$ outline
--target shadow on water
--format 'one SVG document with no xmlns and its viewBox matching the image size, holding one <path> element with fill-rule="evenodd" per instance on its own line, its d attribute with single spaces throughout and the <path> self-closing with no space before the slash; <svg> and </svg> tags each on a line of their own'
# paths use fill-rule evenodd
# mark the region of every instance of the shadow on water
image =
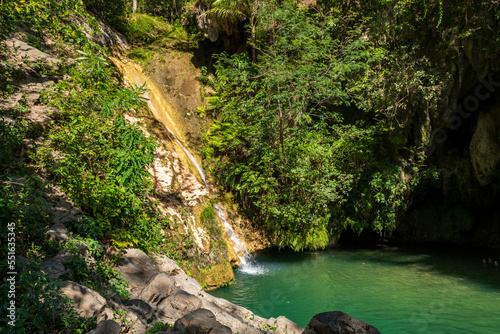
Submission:
<svg viewBox="0 0 500 334">
<path fill-rule="evenodd" d="M 374 245 L 362 247 L 358 246 L 345 246 L 337 249 L 325 251 L 335 256 L 335 252 L 351 252 L 350 256 L 352 260 L 356 260 L 363 261 L 367 263 L 381 263 L 401 267 L 418 265 L 421 271 L 447 276 L 460 279 L 465 279 L 473 283 L 489 287 L 500 291 L 500 250 L 465 246 L 439 245 L 411 246 Z"/>
<path fill-rule="evenodd" d="M 271 247 L 264 250 L 260 251 L 256 254 L 259 260 L 283 263 L 300 262 L 309 260 L 313 257 L 312 252 L 296 252 L 289 248 L 283 248 L 281 249 L 277 247 Z"/>
<path fill-rule="evenodd" d="M 274 246 L 257 253 L 257 260 L 262 263 L 285 264 L 297 264 L 304 268 L 310 265 L 320 266 L 325 260 L 325 255 L 337 256 L 342 255 L 351 261 L 369 264 L 383 264 L 398 267 L 412 267 L 426 274 L 435 274 L 468 281 L 475 284 L 485 286 L 500 291 L 500 250 L 465 246 L 437 245 L 407 246 L 379 244 L 371 245 L 352 245 L 321 251 L 312 251 L 296 252 L 288 248 L 280 249 Z M 312 260 L 320 261 L 314 264 Z"/>
</svg>

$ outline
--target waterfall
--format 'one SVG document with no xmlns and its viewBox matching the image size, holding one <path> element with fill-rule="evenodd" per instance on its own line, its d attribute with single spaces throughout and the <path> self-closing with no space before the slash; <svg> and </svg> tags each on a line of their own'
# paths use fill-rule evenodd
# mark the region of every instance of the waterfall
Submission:
<svg viewBox="0 0 500 334">
<path fill-rule="evenodd" d="M 237 235 L 232 227 L 225 218 L 225 215 L 222 209 L 216 204 L 214 204 L 214 207 L 220 220 L 222 221 L 227 234 L 233 245 L 233 249 L 234 249 L 237 255 L 240 260 L 241 265 L 239 270 L 245 273 L 253 275 L 258 275 L 266 273 L 266 268 L 258 264 L 257 262 L 249 252 L 245 244 Z"/>
<path fill-rule="evenodd" d="M 250 275 L 258 275 L 263 274 L 267 271 L 263 266 L 259 265 L 253 257 L 248 251 L 248 249 L 243 241 L 238 236 L 230 224 L 225 217 L 224 211 L 215 203 L 214 207 L 220 220 L 223 224 L 224 228 L 241 263 L 239 270 Z M 167 130 L 182 149 L 193 165 L 196 169 L 205 186 L 209 189 L 206 181 L 206 177 L 203 170 L 194 157 L 182 143 L 171 129 L 165 124 L 164 125 Z M 148 105 L 156 114 L 160 115 L 149 97 L 149 93 L 145 93 Z M 134 77 L 137 85 L 139 86 L 143 84 L 138 76 L 134 72 Z M 135 68 L 136 71 L 140 71 Z"/>
</svg>

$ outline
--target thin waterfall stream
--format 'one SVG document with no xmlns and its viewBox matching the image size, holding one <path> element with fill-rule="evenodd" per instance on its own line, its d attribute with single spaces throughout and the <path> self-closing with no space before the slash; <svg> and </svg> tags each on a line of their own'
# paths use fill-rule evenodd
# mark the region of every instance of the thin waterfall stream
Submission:
<svg viewBox="0 0 500 334">
<path fill-rule="evenodd" d="M 267 270 L 262 266 L 260 266 L 251 254 L 250 254 L 246 245 L 239 237 L 231 225 L 227 220 L 224 212 L 218 204 L 214 204 L 214 207 L 219 218 L 223 225 L 225 230 L 240 261 L 241 267 L 238 269 L 242 272 L 252 275 L 257 275 L 264 274 Z M 206 182 L 206 177 L 204 171 L 195 158 L 183 144 L 172 130 L 163 121 L 163 123 L 167 130 L 172 136 L 176 142 L 182 149 L 197 171 L 199 176 L 202 180 L 206 188 L 211 191 Z M 139 71 L 134 64 L 133 68 L 137 72 L 134 72 L 129 66 L 123 66 L 124 71 L 131 71 L 135 80 L 135 84 L 140 86 L 144 84 L 138 75 Z M 159 110 L 155 107 L 148 93 L 145 94 L 148 105 L 156 115 L 161 115 Z"/>
</svg>

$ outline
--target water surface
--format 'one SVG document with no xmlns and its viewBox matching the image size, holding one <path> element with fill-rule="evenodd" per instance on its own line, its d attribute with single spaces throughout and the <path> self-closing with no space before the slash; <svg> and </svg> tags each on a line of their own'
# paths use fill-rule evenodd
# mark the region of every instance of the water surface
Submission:
<svg viewBox="0 0 500 334">
<path fill-rule="evenodd" d="M 369 249 L 341 248 L 323 252 L 311 252 L 297 253 L 290 251 L 273 249 L 259 255 L 257 260 L 262 269 L 259 276 L 235 270 L 235 281 L 232 285 L 212 292 L 215 296 L 224 298 L 236 304 L 246 307 L 256 314 L 267 318 L 284 315 L 304 328 L 314 314 L 326 311 L 340 310 L 371 324 L 384 333 L 500 333 L 500 269 L 493 261 L 500 262 L 499 254 L 492 251 L 459 249 L 377 247 Z"/>
</svg>

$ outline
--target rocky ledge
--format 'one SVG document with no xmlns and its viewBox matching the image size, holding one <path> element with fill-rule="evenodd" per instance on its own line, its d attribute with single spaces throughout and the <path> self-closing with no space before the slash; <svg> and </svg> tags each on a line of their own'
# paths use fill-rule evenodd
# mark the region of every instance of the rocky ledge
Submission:
<svg viewBox="0 0 500 334">
<path fill-rule="evenodd" d="M 73 307 L 84 317 L 97 316 L 98 325 L 90 334 L 134 333 L 144 333 L 158 322 L 165 324 L 163 333 L 239 333 L 243 334 L 264 333 L 312 334 L 317 333 L 379 333 L 375 328 L 342 312 L 327 312 L 315 316 L 305 330 L 295 323 L 282 316 L 268 319 L 257 316 L 250 311 L 220 298 L 216 298 L 205 292 L 197 281 L 189 276 L 172 260 L 162 255 L 150 257 L 139 249 L 127 249 L 115 268 L 122 273 L 129 282 L 130 298 L 124 301 L 114 294 L 105 298 L 89 288 L 70 281 L 58 283 L 62 293 L 75 302 Z"/>
</svg>

